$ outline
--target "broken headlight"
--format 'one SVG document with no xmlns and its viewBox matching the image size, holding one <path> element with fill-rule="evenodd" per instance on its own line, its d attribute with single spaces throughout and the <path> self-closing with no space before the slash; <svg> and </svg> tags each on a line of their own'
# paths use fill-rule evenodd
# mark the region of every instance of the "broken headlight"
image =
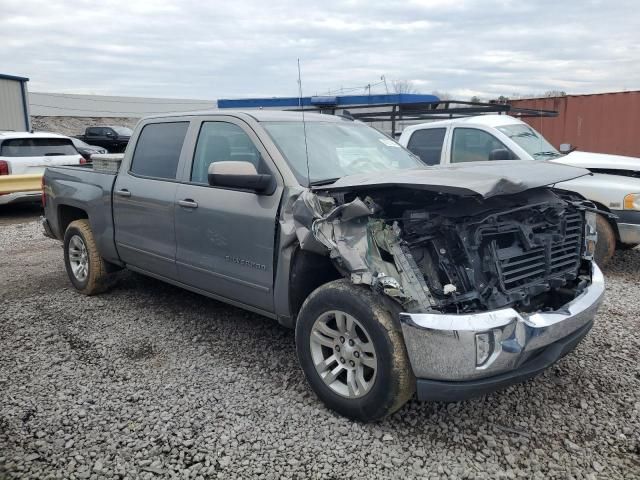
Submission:
<svg viewBox="0 0 640 480">
<path fill-rule="evenodd" d="M 589 260 L 592 260 L 595 253 L 597 238 L 596 213 L 592 211 L 585 211 L 585 237 L 584 250 L 583 257 Z"/>
</svg>

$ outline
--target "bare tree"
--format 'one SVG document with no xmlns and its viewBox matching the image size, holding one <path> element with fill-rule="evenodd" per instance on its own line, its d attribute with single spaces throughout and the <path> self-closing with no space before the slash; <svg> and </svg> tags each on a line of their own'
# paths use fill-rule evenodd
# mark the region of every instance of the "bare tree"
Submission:
<svg viewBox="0 0 640 480">
<path fill-rule="evenodd" d="M 392 85 L 393 91 L 398 94 L 417 93 L 417 90 L 414 85 L 410 80 L 393 80 Z"/>
<path fill-rule="evenodd" d="M 478 103 L 482 101 L 481 98 L 475 95 L 470 98 L 470 102 Z"/>
<path fill-rule="evenodd" d="M 565 91 L 557 90 L 549 90 L 544 93 L 544 97 L 562 97 L 567 96 L 567 93 Z"/>
<path fill-rule="evenodd" d="M 451 100 L 452 98 L 452 97 L 449 93 L 445 92 L 434 91 L 433 94 L 433 95 L 437 96 L 440 100 Z"/>
</svg>

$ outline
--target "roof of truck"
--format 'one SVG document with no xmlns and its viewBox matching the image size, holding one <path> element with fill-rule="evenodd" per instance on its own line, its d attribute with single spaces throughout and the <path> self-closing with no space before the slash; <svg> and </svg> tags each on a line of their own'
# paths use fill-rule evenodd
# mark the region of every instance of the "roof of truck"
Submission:
<svg viewBox="0 0 640 480">
<path fill-rule="evenodd" d="M 456 125 L 460 124 L 471 125 L 482 125 L 491 127 L 495 127 L 517 123 L 521 123 L 521 120 L 508 115 L 490 115 L 482 115 L 429 122 L 411 126 L 406 128 L 405 130 L 418 130 L 428 128 L 446 127 L 453 124 Z"/>
<path fill-rule="evenodd" d="M 259 109 L 248 109 L 244 110 L 226 109 L 217 109 L 215 110 L 197 111 L 162 114 L 145 117 L 146 119 L 174 117 L 179 116 L 233 116 L 238 114 L 249 115 L 259 122 L 268 121 L 302 121 L 303 116 L 302 112 Z M 329 114 L 323 114 L 309 111 L 304 113 L 304 121 L 338 122 L 349 121 L 343 117 Z"/>
</svg>

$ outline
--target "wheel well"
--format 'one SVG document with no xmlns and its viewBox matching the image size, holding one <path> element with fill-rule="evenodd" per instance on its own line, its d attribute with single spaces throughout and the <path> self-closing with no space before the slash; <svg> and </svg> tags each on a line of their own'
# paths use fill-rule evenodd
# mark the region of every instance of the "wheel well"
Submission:
<svg viewBox="0 0 640 480">
<path fill-rule="evenodd" d="M 290 270 L 289 283 L 289 305 L 292 318 L 296 318 L 301 307 L 308 296 L 317 288 L 331 281 L 342 278 L 342 276 L 335 267 L 329 257 L 298 249 L 297 249 L 294 255 Z"/>
<path fill-rule="evenodd" d="M 605 217 L 613 229 L 616 237 L 616 241 L 620 242 L 620 236 L 617 224 L 617 222 L 613 219 L 607 216 L 605 216 Z M 606 212 L 611 213 L 610 209 L 598 202 L 592 201 L 596 206 L 598 210 L 601 210 Z"/>
<path fill-rule="evenodd" d="M 67 228 L 70 223 L 76 220 L 83 219 L 87 219 L 88 217 L 87 213 L 83 210 L 79 208 L 66 205 L 60 205 L 58 208 L 58 219 L 60 230 L 60 234 L 63 238 Z"/>
</svg>

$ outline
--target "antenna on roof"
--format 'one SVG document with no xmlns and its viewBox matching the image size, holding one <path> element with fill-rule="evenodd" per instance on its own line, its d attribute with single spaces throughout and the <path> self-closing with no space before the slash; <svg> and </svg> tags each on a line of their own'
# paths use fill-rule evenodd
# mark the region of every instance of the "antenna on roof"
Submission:
<svg viewBox="0 0 640 480">
<path fill-rule="evenodd" d="M 304 138 L 307 172 L 308 186 L 311 186 L 310 174 L 309 159 L 307 140 L 306 127 L 305 117 L 304 112 L 303 97 L 302 88 L 301 73 L 300 64 L 300 60 L 298 57 L 297 61 L 298 75 L 299 97 L 299 107 L 301 107 Z"/>
</svg>

